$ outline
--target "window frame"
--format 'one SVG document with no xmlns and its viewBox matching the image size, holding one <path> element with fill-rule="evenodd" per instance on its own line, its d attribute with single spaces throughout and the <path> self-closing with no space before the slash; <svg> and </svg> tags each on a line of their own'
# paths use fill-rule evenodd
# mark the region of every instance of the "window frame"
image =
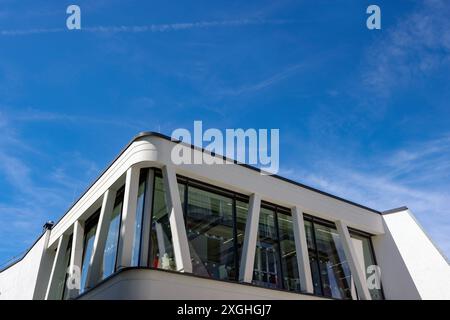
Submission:
<svg viewBox="0 0 450 320">
<path fill-rule="evenodd" d="M 350 238 L 352 234 L 355 235 L 369 239 L 368 240 L 370 249 L 373 260 L 376 266 L 379 266 L 377 260 L 375 253 L 375 252 L 372 239 L 373 235 L 369 233 L 356 229 L 349 227 L 348 228 L 350 236 Z M 381 300 L 385 300 L 385 296 L 383 288 L 383 284 L 380 278 L 380 284 Z"/>
<path fill-rule="evenodd" d="M 230 190 L 193 178 L 177 174 L 177 183 L 184 185 L 184 194 L 181 195 L 184 201 L 182 206 L 184 222 L 186 228 L 186 222 L 187 210 L 189 199 L 188 195 L 189 187 L 194 187 L 200 190 L 230 198 L 232 202 L 233 236 L 234 240 L 233 243 L 236 273 L 235 279 L 220 279 L 212 277 L 205 277 L 193 274 L 192 275 L 197 277 L 220 281 L 235 283 L 240 283 L 239 276 L 240 261 L 242 257 L 239 257 L 239 245 L 237 239 L 237 200 L 249 204 L 250 197 L 242 193 Z M 270 289 L 300 294 L 306 294 L 302 291 L 288 290 L 284 282 L 284 272 L 282 266 L 282 260 L 279 223 L 279 213 L 292 217 L 291 209 L 281 205 L 262 200 L 260 208 L 273 210 L 274 214 L 274 226 L 276 230 L 278 253 L 278 260 L 280 280 L 281 285 Z M 146 194 L 150 184 L 152 184 L 151 204 L 155 202 L 155 185 L 156 177 L 163 178 L 161 167 L 145 167 L 140 169 L 139 185 L 144 181 L 144 194 Z M 312 237 L 316 261 L 319 263 L 319 255 L 317 247 L 317 242 L 314 224 L 318 224 L 336 229 L 335 223 L 329 220 L 324 219 L 307 213 L 303 213 L 303 217 L 304 221 L 309 221 L 312 225 Z M 119 195 L 124 193 L 125 185 L 118 188 L 114 202 L 114 208 L 118 203 L 119 199 L 122 201 L 119 218 L 119 235 L 117 241 L 114 271 L 107 278 L 112 276 L 120 271 L 117 267 L 119 253 L 120 235 L 120 231 L 122 224 L 124 197 Z M 146 206 L 144 197 L 143 211 L 141 225 L 141 233 L 139 237 L 139 248 L 138 267 L 141 267 L 141 254 L 143 242 L 144 218 L 146 214 L 150 215 L 149 222 L 151 226 L 153 222 L 153 205 L 148 208 L 149 212 L 145 211 Z M 372 240 L 373 235 L 360 230 L 355 229 L 348 227 L 350 234 L 354 234 L 365 237 L 369 239 L 370 248 L 375 264 L 377 264 L 377 262 Z M 85 249 L 86 243 L 86 231 L 91 227 L 91 223 L 98 223 L 100 208 L 93 213 L 85 222 L 85 232 L 83 242 L 83 249 Z M 337 299 L 332 297 L 328 297 L 323 294 L 323 280 L 319 274 L 320 289 L 321 293 L 312 293 L 313 296 L 325 297 L 332 299 Z M 177 272 L 151 267 L 150 253 L 145 264 L 147 269 L 152 269 L 170 272 Z M 148 240 L 148 246 L 147 250 L 150 252 L 153 245 L 151 235 Z M 149 170 L 153 170 L 153 179 L 149 182 L 148 175 Z M 385 299 L 385 297 L 382 284 L 381 289 L 382 298 Z M 262 288 L 267 288 L 252 283 L 251 285 Z M 296 255 L 299 254 L 296 247 Z"/>
<path fill-rule="evenodd" d="M 183 185 L 184 185 L 184 194 L 179 196 L 185 200 L 182 206 L 185 229 L 187 226 L 187 215 L 189 199 L 189 188 L 192 187 L 202 191 L 211 193 L 231 199 L 232 205 L 232 222 L 233 244 L 233 250 L 235 273 L 234 279 L 228 279 L 228 281 L 239 282 L 239 270 L 240 266 L 239 247 L 237 233 L 238 235 L 237 224 L 237 210 L 236 205 L 237 201 L 246 202 L 248 205 L 250 197 L 237 192 L 232 191 L 216 186 L 191 178 L 181 175 L 177 175 L 177 183 Z M 153 170 L 155 177 L 163 178 L 162 171 L 158 168 L 149 168 L 149 170 Z M 149 250 L 151 250 L 152 242 L 149 236 Z M 150 225 L 153 221 L 153 214 L 151 213 Z M 208 277 L 209 279 L 220 280 L 213 277 Z M 154 200 L 154 191 L 152 197 L 152 203 Z M 150 266 L 150 261 L 148 261 L 146 265 Z M 154 185 L 155 178 L 153 182 Z"/>
<path fill-rule="evenodd" d="M 87 239 L 87 235 L 91 229 L 95 226 L 96 229 L 94 235 L 94 242 L 98 231 L 98 225 L 101 209 L 101 207 L 94 211 L 94 212 L 90 217 L 86 219 L 84 224 L 83 241 L 83 251 L 81 263 L 80 278 L 80 292 L 84 292 L 88 288 L 84 287 L 85 288 L 81 287 L 81 283 L 83 278 L 83 268 L 85 261 L 86 258 L 89 259 L 92 257 L 86 257 Z M 87 269 L 86 272 L 90 272 Z M 91 256 L 92 254 L 94 252 L 91 252 Z M 89 270 L 89 265 L 88 268 Z"/>
</svg>

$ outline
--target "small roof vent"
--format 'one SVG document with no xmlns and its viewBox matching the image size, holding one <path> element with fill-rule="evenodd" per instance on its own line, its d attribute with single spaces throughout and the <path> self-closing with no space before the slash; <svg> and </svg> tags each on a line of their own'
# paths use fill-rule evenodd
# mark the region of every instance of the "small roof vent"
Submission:
<svg viewBox="0 0 450 320">
<path fill-rule="evenodd" d="M 49 230 L 51 230 L 52 229 L 54 225 L 54 221 L 50 221 L 52 220 L 48 221 L 43 225 L 43 227 L 44 231 Z"/>
</svg>

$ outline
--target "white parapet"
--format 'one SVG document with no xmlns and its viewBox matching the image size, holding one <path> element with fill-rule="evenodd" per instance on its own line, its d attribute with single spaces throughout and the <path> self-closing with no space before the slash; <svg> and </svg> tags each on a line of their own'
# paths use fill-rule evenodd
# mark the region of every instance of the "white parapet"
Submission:
<svg viewBox="0 0 450 320">
<path fill-rule="evenodd" d="M 450 299 L 450 267 L 446 259 L 437 248 L 407 208 L 384 213 L 383 218 L 386 233 L 373 238 L 374 245 L 378 263 L 381 268 L 381 278 L 386 298 L 391 299 Z"/>
</svg>

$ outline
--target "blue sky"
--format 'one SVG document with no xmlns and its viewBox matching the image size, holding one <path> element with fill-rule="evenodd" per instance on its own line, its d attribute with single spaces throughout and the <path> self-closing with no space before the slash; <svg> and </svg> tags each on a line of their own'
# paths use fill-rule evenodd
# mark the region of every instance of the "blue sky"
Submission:
<svg viewBox="0 0 450 320">
<path fill-rule="evenodd" d="M 46 220 L 57 220 L 90 183 L 136 133 L 145 129 L 169 134 L 178 127 L 192 128 L 194 120 L 202 120 L 205 128 L 280 128 L 280 174 L 301 182 L 380 210 L 407 205 L 445 254 L 450 257 L 450 17 L 450 3 L 446 1 L 285 1 L 80 1 L 18 1 L 0 0 L 0 263 L 20 253 L 34 242 Z M 82 9 L 82 31 L 65 31 L 66 7 L 74 2 Z M 382 8 L 382 30 L 369 31 L 365 26 L 367 6 L 374 3 Z"/>
</svg>

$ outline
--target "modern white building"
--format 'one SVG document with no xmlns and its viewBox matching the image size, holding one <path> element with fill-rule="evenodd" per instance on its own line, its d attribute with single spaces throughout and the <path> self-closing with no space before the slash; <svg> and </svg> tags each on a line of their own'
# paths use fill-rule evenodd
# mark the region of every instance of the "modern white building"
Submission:
<svg viewBox="0 0 450 320">
<path fill-rule="evenodd" d="M 435 246 L 406 207 L 380 212 L 278 176 L 264 175 L 257 169 L 243 164 L 218 164 L 172 165 L 171 154 L 173 147 L 180 144 L 161 134 L 141 133 L 131 141 L 119 155 L 55 225 L 46 224 L 42 235 L 22 258 L 0 271 L 0 299 L 284 299 L 450 299 L 450 268 L 446 259 Z M 184 145 L 195 156 L 222 159 L 192 146 Z"/>
</svg>

